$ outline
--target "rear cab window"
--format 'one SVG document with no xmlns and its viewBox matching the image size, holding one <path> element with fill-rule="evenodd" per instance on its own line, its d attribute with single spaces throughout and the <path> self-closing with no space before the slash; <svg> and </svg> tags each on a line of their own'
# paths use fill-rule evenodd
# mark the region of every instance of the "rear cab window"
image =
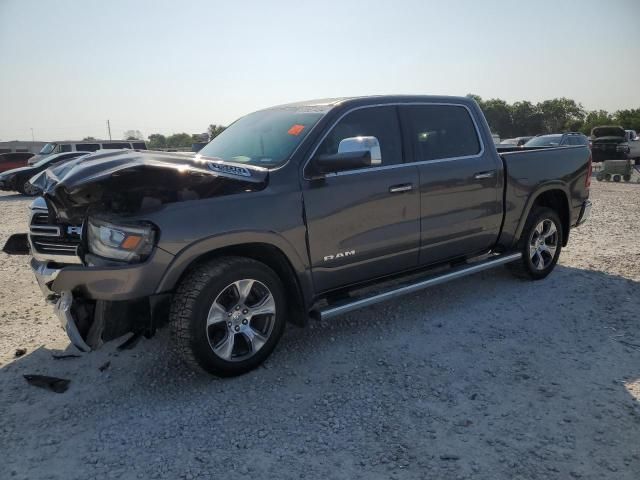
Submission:
<svg viewBox="0 0 640 480">
<path fill-rule="evenodd" d="M 481 153 L 481 144 L 478 133 L 470 113 L 464 106 L 452 105 L 406 105 L 401 107 L 401 115 L 404 130 L 413 151 L 412 161 L 416 162 L 473 156 Z"/>
<path fill-rule="evenodd" d="M 132 145 L 133 149 L 142 150 L 146 150 L 147 148 L 146 144 L 143 142 L 133 142 Z"/>
</svg>

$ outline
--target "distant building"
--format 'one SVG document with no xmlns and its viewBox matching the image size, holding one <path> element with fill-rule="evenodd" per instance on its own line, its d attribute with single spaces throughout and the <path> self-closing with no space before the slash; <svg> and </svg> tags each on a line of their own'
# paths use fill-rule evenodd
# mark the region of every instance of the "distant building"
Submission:
<svg viewBox="0 0 640 480">
<path fill-rule="evenodd" d="M 15 141 L 0 142 L 0 153 L 19 152 L 29 152 L 35 154 L 37 154 L 48 142 L 25 141 L 19 141 L 15 140 Z"/>
</svg>

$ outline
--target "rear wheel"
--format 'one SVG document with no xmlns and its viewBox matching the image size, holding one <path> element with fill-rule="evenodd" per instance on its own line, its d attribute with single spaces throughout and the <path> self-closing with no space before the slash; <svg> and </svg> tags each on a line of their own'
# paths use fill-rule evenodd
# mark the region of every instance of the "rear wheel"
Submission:
<svg viewBox="0 0 640 480">
<path fill-rule="evenodd" d="M 604 178 L 606 181 L 610 181 L 611 179 L 611 174 L 606 173 L 605 175 L 604 173 Z"/>
<path fill-rule="evenodd" d="M 627 174 L 626 173 L 623 177 L 623 178 L 625 182 L 629 182 L 631 179 L 631 175 Z"/>
<path fill-rule="evenodd" d="M 237 257 L 225 257 L 210 261 L 195 268 L 181 283 L 172 301 L 170 320 L 178 353 L 189 365 L 201 368 L 210 373 L 220 376 L 237 376 L 258 367 L 274 349 L 283 332 L 285 323 L 285 300 L 282 285 L 277 275 L 267 266 L 254 260 Z"/>
<path fill-rule="evenodd" d="M 620 182 L 621 180 L 621 176 L 619 175 L 614 175 L 613 177 L 613 181 L 616 182 Z"/>
<path fill-rule="evenodd" d="M 546 207 L 535 207 L 529 215 L 517 247 L 522 253 L 522 258 L 518 261 L 508 265 L 511 271 L 518 276 L 535 280 L 543 279 L 553 270 L 558 260 L 561 251 L 563 234 L 559 215 L 553 210 Z"/>
</svg>

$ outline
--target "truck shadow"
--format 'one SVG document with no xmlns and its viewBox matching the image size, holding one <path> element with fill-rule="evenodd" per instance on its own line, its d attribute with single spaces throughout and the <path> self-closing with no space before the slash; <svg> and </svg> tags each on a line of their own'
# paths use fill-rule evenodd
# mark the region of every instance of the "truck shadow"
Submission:
<svg viewBox="0 0 640 480">
<path fill-rule="evenodd" d="M 417 456 L 442 444 L 463 456 L 475 449 L 504 468 L 498 457 L 513 459 L 528 472 L 544 474 L 547 465 L 587 472 L 606 473 L 609 463 L 624 469 L 623 457 L 639 468 L 640 459 L 631 456 L 640 439 L 640 327 L 637 320 L 640 309 L 640 285 L 636 281 L 595 271 L 559 266 L 549 278 L 538 282 L 519 281 L 500 268 L 346 315 L 332 322 L 311 324 L 308 329 L 289 328 L 271 358 L 259 369 L 236 379 L 220 379 L 193 372 L 167 354 L 171 344 L 167 330 L 129 351 L 116 351 L 116 340 L 98 351 L 75 358 L 52 360 L 53 353 L 77 353 L 72 346 L 61 352 L 42 347 L 0 368 L 0 390 L 5 391 L 6 412 L 0 424 L 21 426 L 20 439 L 41 434 L 40 428 L 52 428 L 77 411 L 86 412 L 74 419 L 75 430 L 108 429 L 122 421 L 151 437 L 174 424 L 187 429 L 192 422 L 204 421 L 221 433 L 234 430 L 234 418 L 249 411 L 260 421 L 244 441 L 261 443 L 256 431 L 262 427 L 271 432 L 271 441 L 297 452 L 296 428 L 330 437 L 336 445 L 347 447 L 349 435 L 366 435 L 374 452 L 384 456 L 389 440 L 375 424 L 406 441 Z M 70 389 L 61 395 L 29 386 L 21 375 L 36 373 L 71 379 Z M 345 428 L 335 430 L 326 422 L 328 414 Z M 169 445 L 159 447 L 158 455 L 171 454 Z M 204 411 L 200 420 L 194 419 L 193 411 Z M 613 438 L 599 432 L 615 432 Z"/>
</svg>

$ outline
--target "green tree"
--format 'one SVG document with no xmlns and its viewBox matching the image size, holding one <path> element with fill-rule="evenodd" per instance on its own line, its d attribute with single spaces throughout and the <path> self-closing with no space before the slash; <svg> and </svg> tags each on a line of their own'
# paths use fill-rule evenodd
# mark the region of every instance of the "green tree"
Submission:
<svg viewBox="0 0 640 480">
<path fill-rule="evenodd" d="M 178 133 L 170 135 L 166 139 L 166 147 L 171 148 L 182 148 L 191 147 L 192 142 L 192 138 L 190 134 L 184 133 Z"/>
<path fill-rule="evenodd" d="M 588 111 L 585 116 L 584 121 L 580 129 L 581 132 L 587 135 L 590 135 L 592 128 L 596 126 L 609 125 L 616 123 L 611 114 L 604 110 L 595 110 L 593 111 Z"/>
<path fill-rule="evenodd" d="M 540 111 L 544 128 L 544 133 L 556 133 L 568 130 L 576 130 L 580 128 L 584 120 L 585 114 L 581 104 L 575 102 L 574 100 L 563 97 L 554 99 L 546 100 L 537 104 L 537 107 Z"/>
<path fill-rule="evenodd" d="M 148 138 L 148 148 L 153 150 L 154 149 L 159 149 L 166 148 L 167 144 L 167 140 L 165 136 L 161 134 L 151 134 Z"/>
<path fill-rule="evenodd" d="M 226 129 L 226 127 L 221 125 L 212 124 L 208 126 L 209 140 L 212 140 Z"/>
<path fill-rule="evenodd" d="M 522 101 L 513 103 L 510 107 L 513 127 L 513 136 L 531 136 L 541 133 L 544 129 L 543 117 L 537 106 L 528 101 Z"/>
<path fill-rule="evenodd" d="M 496 99 L 490 99 L 486 101 L 483 101 L 482 106 L 483 111 L 489 125 L 493 133 L 499 134 L 502 138 L 512 137 L 514 132 L 514 127 L 511 115 L 511 111 L 509 105 L 504 100 Z"/>
<path fill-rule="evenodd" d="M 637 109 L 620 110 L 614 113 L 615 124 L 620 124 L 623 128 L 635 130 L 636 132 L 640 132 L 640 108 L 635 108 Z"/>
</svg>

